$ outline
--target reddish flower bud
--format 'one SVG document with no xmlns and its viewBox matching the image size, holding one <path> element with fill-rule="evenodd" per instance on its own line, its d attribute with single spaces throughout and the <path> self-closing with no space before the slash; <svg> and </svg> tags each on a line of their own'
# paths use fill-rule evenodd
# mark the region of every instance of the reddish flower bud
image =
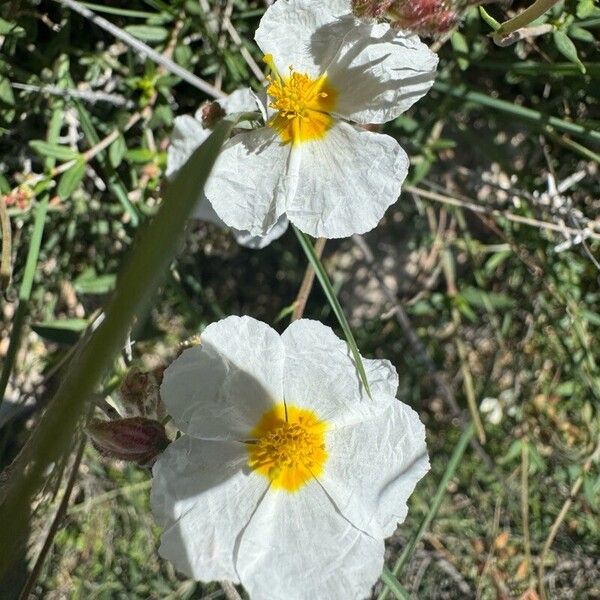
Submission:
<svg viewBox="0 0 600 600">
<path fill-rule="evenodd" d="M 493 2 L 495 0 L 352 0 L 352 9 L 356 16 L 388 21 L 393 27 L 406 30 L 424 36 L 436 36 L 447 32 L 459 22 L 465 10 L 469 7 Z"/>
<path fill-rule="evenodd" d="M 170 442 L 163 425 L 157 421 L 142 417 L 133 417 L 111 421 L 103 421 L 95 419 L 88 425 L 87 432 L 98 451 L 104 455 L 109 457 L 136 463 L 141 466 L 151 466 Z"/>
<path fill-rule="evenodd" d="M 451 29 L 460 20 L 459 2 L 451 0 L 397 0 L 390 11 L 391 23 L 393 27 L 404 29 L 426 36 L 442 34 Z"/>
</svg>

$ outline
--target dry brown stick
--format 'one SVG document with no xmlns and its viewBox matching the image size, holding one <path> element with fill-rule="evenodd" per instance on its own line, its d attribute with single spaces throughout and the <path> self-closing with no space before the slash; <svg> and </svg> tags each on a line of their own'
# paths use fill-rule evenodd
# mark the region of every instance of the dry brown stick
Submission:
<svg viewBox="0 0 600 600">
<path fill-rule="evenodd" d="M 11 280 L 11 264 L 12 244 L 11 225 L 7 210 L 4 196 L 0 195 L 0 231 L 2 235 L 2 246 L 0 264 L 0 291 L 9 287 Z"/>
<path fill-rule="evenodd" d="M 314 284 L 315 272 L 311 264 L 308 264 L 296 299 L 293 304 L 294 308 L 291 320 L 294 321 L 302 318 L 313 284 Z M 318 238 L 314 247 L 317 258 L 320 259 L 322 255 L 325 246 L 326 240 L 325 238 Z"/>
</svg>

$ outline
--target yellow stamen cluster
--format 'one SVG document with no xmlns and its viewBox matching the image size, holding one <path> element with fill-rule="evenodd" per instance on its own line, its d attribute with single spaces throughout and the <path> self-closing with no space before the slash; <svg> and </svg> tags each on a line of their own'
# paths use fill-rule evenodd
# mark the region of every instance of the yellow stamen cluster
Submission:
<svg viewBox="0 0 600 600">
<path fill-rule="evenodd" d="M 334 109 L 337 98 L 337 91 L 328 83 L 326 74 L 314 80 L 306 74 L 296 72 L 290 67 L 289 75 L 282 78 L 276 70 L 271 56 L 266 56 L 264 60 L 274 72 L 275 77 L 267 76 L 268 83 L 267 92 L 271 99 L 270 107 L 278 111 L 276 115 L 269 121 L 269 125 L 279 132 L 282 141 L 296 143 L 314 140 L 323 138 L 334 121 L 329 113 Z"/>
<path fill-rule="evenodd" d="M 327 456 L 324 436 L 327 425 L 310 410 L 279 404 L 264 414 L 251 433 L 252 440 L 248 441 L 249 467 L 270 480 L 272 487 L 292 492 L 299 489 L 312 478 L 317 476 L 322 472 Z"/>
</svg>

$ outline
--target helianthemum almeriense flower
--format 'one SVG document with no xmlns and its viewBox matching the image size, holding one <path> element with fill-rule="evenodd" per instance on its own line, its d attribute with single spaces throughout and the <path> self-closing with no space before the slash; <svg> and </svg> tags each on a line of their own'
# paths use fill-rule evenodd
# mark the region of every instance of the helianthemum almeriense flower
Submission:
<svg viewBox="0 0 600 600">
<path fill-rule="evenodd" d="M 264 127 L 237 135 L 226 143 L 206 188 L 206 194 L 219 217 L 231 227 L 246 230 L 255 235 L 264 235 L 282 215 L 286 214 L 291 222 L 309 235 L 337 238 L 367 231 L 375 227 L 388 207 L 397 200 L 408 169 L 408 157 L 393 137 L 365 130 L 357 125 L 385 123 L 397 117 L 427 92 L 433 81 L 438 58 L 416 36 L 391 29 L 389 25 L 362 21 L 352 14 L 349 0 L 278 0 L 265 12 L 255 38 L 272 70 L 266 90 L 269 119 Z"/>
<path fill-rule="evenodd" d="M 188 115 L 177 116 L 174 120 L 174 126 L 170 145 L 168 149 L 166 174 L 167 178 L 173 177 L 195 151 L 209 136 L 211 132 L 210 123 L 205 123 L 202 107 L 194 116 Z M 238 113 L 249 113 L 258 111 L 257 100 L 249 88 L 241 88 L 228 96 L 220 99 L 210 107 L 214 113 L 222 109 L 223 115 Z M 254 236 L 247 231 L 231 228 L 233 236 L 240 245 L 251 248 L 263 248 L 285 233 L 289 224 L 286 217 L 282 216 L 274 223 L 272 228 L 263 235 L 259 236 Z M 212 223 L 221 227 L 227 228 L 226 224 L 219 217 L 205 195 L 201 192 L 192 214 L 192 218 Z"/>
<path fill-rule="evenodd" d="M 347 347 L 329 328 L 312 320 L 296 320 L 281 336 L 266 324 L 247 317 L 229 317 L 208 327 L 201 335 L 201 345 L 187 350 L 165 371 L 161 394 L 173 420 L 185 434 L 170 445 L 153 469 L 152 509 L 164 529 L 159 552 L 184 574 L 200 581 L 227 580 L 243 584 L 253 600 L 356 600 L 366 597 L 383 568 L 384 541 L 406 517 L 408 497 L 429 467 L 423 426 L 414 410 L 395 399 L 398 383 L 396 371 L 387 360 L 364 360 L 372 398 L 365 394 Z"/>
</svg>

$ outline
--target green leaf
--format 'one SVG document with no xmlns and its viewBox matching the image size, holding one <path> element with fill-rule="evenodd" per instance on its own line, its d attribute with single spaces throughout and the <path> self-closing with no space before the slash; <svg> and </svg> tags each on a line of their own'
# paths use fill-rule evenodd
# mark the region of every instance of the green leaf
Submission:
<svg viewBox="0 0 600 600">
<path fill-rule="evenodd" d="M 49 321 L 32 324 L 32 330 L 46 340 L 60 344 L 67 345 L 72 345 L 78 340 L 82 331 L 89 325 L 85 319 L 66 319 Z"/>
<path fill-rule="evenodd" d="M 313 268 L 328 301 L 344 333 L 348 345 L 353 356 L 357 371 L 360 378 L 368 395 L 371 396 L 370 388 L 362 360 L 355 340 L 348 322 L 335 293 L 328 276 L 320 260 L 314 252 L 314 248 L 307 235 L 302 232 L 293 225 L 294 231 L 309 261 Z"/>
<path fill-rule="evenodd" d="M 123 135 L 120 132 L 118 136 L 115 140 L 110 146 L 108 151 L 109 159 L 110 163 L 113 168 L 117 168 L 122 161 L 127 151 L 126 141 Z"/>
<path fill-rule="evenodd" d="M 18 24 L 7 21 L 4 19 L 0 18 L 0 35 L 5 36 L 25 37 L 26 33 L 25 29 Z"/>
<path fill-rule="evenodd" d="M 384 566 L 381 578 L 383 582 L 394 595 L 398 600 L 410 600 L 411 596 L 401 585 L 397 579 L 394 575 L 388 568 Z"/>
<path fill-rule="evenodd" d="M 127 32 L 139 39 L 146 42 L 161 42 L 167 39 L 168 35 L 168 31 L 162 27 L 146 25 L 130 25 L 124 28 Z"/>
<path fill-rule="evenodd" d="M 152 161 L 155 155 L 155 152 L 149 149 L 145 148 L 139 148 L 133 149 L 127 151 L 125 155 L 127 161 L 134 163 L 146 163 Z"/>
<path fill-rule="evenodd" d="M 491 16 L 483 6 L 479 6 L 479 12 L 482 18 L 490 27 L 494 32 L 500 28 L 501 24 Z"/>
<path fill-rule="evenodd" d="M 595 11 L 595 4 L 594 0 L 580 0 L 577 5 L 576 14 L 579 19 L 585 19 L 593 15 Z"/>
<path fill-rule="evenodd" d="M 461 296 L 469 305 L 481 308 L 486 308 L 488 305 L 498 309 L 505 309 L 512 308 L 516 302 L 507 295 L 488 292 L 471 286 L 461 289 Z"/>
<path fill-rule="evenodd" d="M 71 148 L 57 144 L 49 143 L 43 140 L 33 140 L 29 142 L 30 147 L 41 156 L 54 158 L 63 161 L 67 161 L 76 159 L 80 157 L 79 153 Z"/>
<path fill-rule="evenodd" d="M 588 30 L 578 26 L 572 25 L 568 30 L 568 36 L 575 39 L 587 43 L 595 43 L 596 39 L 593 33 Z"/>
<path fill-rule="evenodd" d="M 62 200 L 67 200 L 77 188 L 81 182 L 85 174 L 86 164 L 83 160 L 78 160 L 75 164 L 62 175 L 58 184 L 57 193 Z"/>
<path fill-rule="evenodd" d="M 77 292 L 82 294 L 99 295 L 106 294 L 114 289 L 116 281 L 116 276 L 113 274 L 98 275 L 92 270 L 87 270 L 74 281 L 74 287 Z"/>
<path fill-rule="evenodd" d="M 558 30 L 553 33 L 553 39 L 556 47 L 561 54 L 570 61 L 578 66 L 582 73 L 586 73 L 586 69 L 585 67 L 579 58 L 575 45 L 565 32 Z"/>
<path fill-rule="evenodd" d="M 457 58 L 459 68 L 464 71 L 468 68 L 470 63 L 469 56 L 469 47 L 467 39 L 463 34 L 456 30 L 452 35 L 451 39 L 451 43 Z"/>
</svg>

